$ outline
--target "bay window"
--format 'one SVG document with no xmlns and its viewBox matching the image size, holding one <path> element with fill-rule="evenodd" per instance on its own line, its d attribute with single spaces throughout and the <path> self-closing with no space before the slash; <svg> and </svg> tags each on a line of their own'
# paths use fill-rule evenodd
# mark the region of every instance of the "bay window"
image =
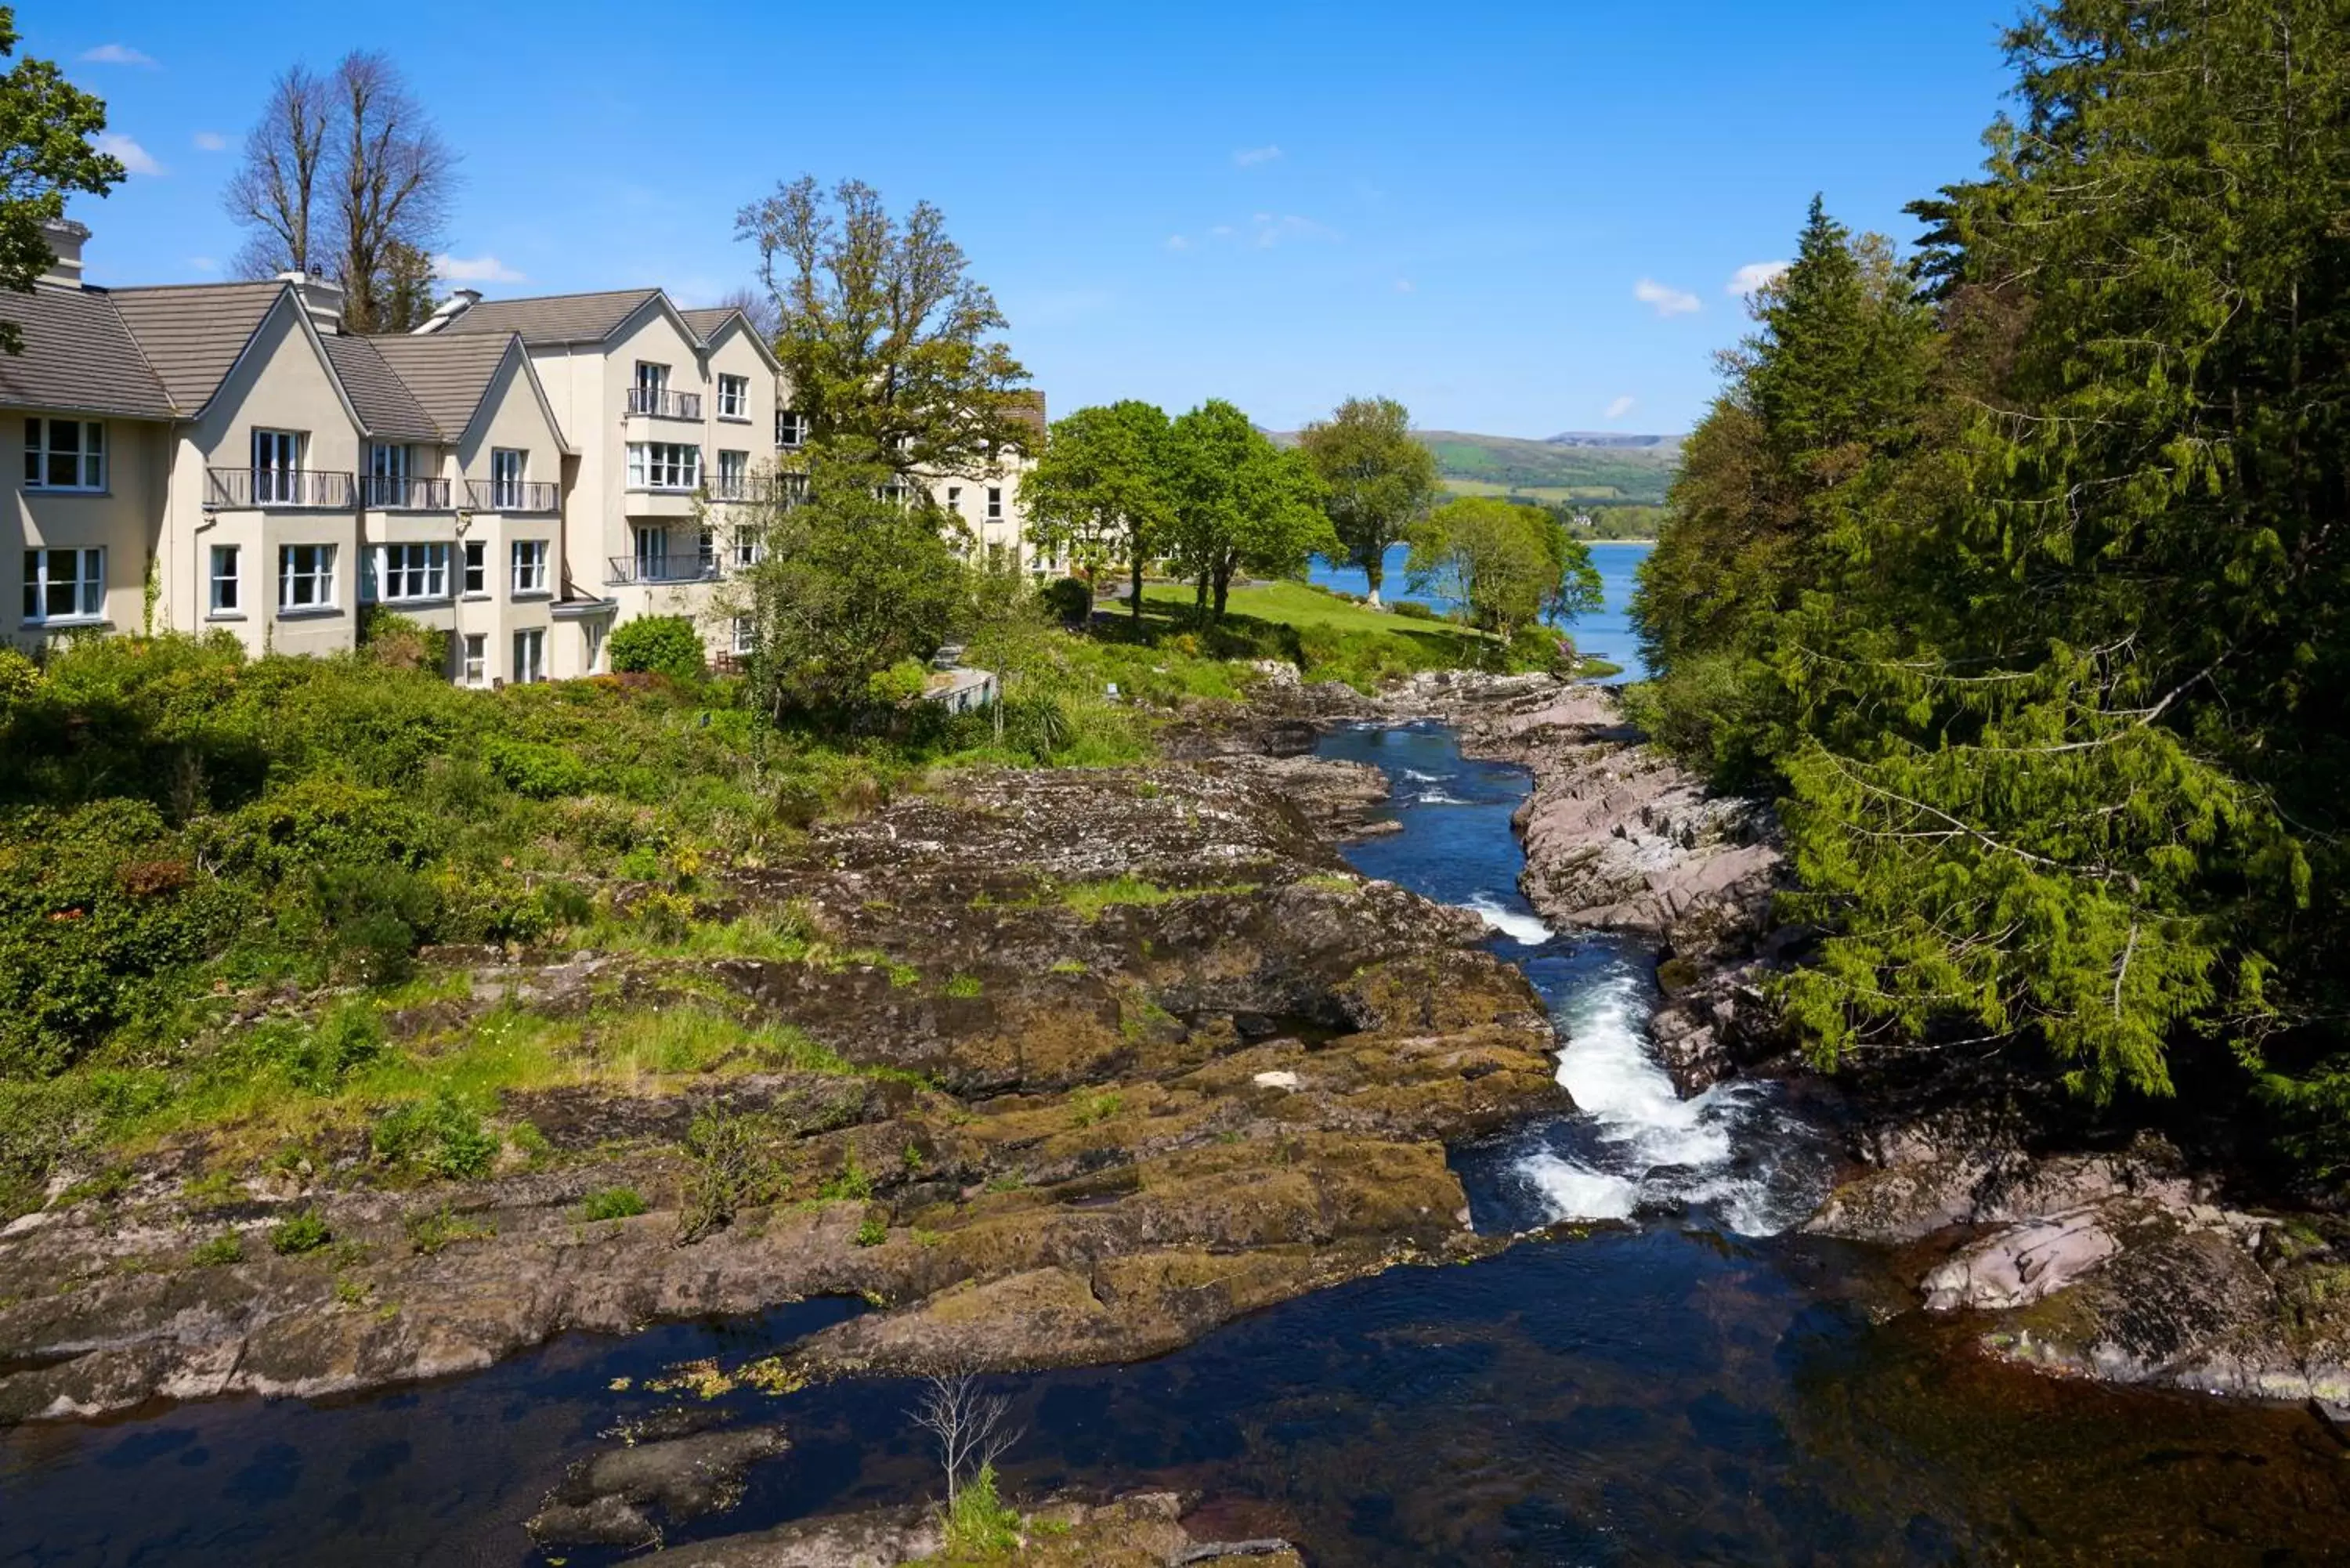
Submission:
<svg viewBox="0 0 2350 1568">
<path fill-rule="evenodd" d="M 436 543 L 384 545 L 379 548 L 379 574 L 380 598 L 390 602 L 442 599 L 448 597 L 448 545 Z"/>
<path fill-rule="evenodd" d="M 687 443 L 632 442 L 628 445 L 628 487 L 632 490 L 691 491 L 701 484 L 702 452 L 700 446 Z"/>
<path fill-rule="evenodd" d="M 103 614 L 104 554 L 103 548 L 41 548 L 24 551 L 25 581 L 22 620 L 27 625 L 97 619 Z"/>
</svg>

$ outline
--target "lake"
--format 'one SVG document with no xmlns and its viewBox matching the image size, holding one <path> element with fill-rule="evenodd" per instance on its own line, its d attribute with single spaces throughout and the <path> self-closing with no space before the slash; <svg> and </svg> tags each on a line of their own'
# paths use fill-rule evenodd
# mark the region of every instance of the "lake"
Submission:
<svg viewBox="0 0 2350 1568">
<path fill-rule="evenodd" d="M 1581 652 L 1623 666 L 1624 672 L 1614 680 L 1641 680 L 1647 673 L 1627 617 L 1639 567 L 1653 546 L 1648 542 L 1595 542 L 1588 548 L 1600 573 L 1605 598 L 1601 608 L 1567 627 Z M 1356 595 L 1367 592 L 1366 574 L 1355 566 L 1334 567 L 1318 560 L 1309 574 L 1310 582 Z M 1384 588 L 1388 597 L 1419 597 L 1442 610 L 1450 604 L 1429 596 L 1409 595 L 1405 587 L 1404 563 L 1409 554 L 1407 545 L 1393 546 L 1387 558 Z"/>
</svg>

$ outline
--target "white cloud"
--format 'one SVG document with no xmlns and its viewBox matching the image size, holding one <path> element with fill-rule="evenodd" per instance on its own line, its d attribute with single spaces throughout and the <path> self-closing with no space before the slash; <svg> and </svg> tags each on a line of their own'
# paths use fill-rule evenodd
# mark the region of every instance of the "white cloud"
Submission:
<svg viewBox="0 0 2350 1568">
<path fill-rule="evenodd" d="M 1235 232 L 1232 226 L 1227 224 L 1219 224 L 1212 227 L 1208 231 L 1211 237 L 1222 239 L 1232 237 Z"/>
<path fill-rule="evenodd" d="M 156 176 L 165 173 L 165 168 L 134 140 L 126 135 L 109 132 L 96 137 L 94 144 L 99 151 L 114 156 L 130 174 Z"/>
<path fill-rule="evenodd" d="M 229 139 L 222 133 L 207 130 L 196 132 L 192 138 L 192 144 L 199 151 L 210 152 L 224 151 L 229 146 Z"/>
<path fill-rule="evenodd" d="M 514 283 L 527 281 L 525 274 L 508 267 L 494 255 L 487 254 L 472 259 L 442 253 L 432 258 L 435 276 L 450 282 L 473 283 L 476 282 Z"/>
<path fill-rule="evenodd" d="M 1185 235 L 1180 234 L 1170 236 L 1165 242 L 1165 248 L 1170 251 L 1186 251 L 1193 248 L 1193 242 Z"/>
<path fill-rule="evenodd" d="M 203 273 L 215 273 L 219 270 L 220 265 L 216 258 L 200 255 L 187 257 L 187 264 L 192 270 Z"/>
<path fill-rule="evenodd" d="M 1790 264 L 1783 261 L 1752 263 L 1739 268 L 1725 286 L 1725 293 L 1732 296 L 1750 296 L 1777 279 L 1786 272 Z"/>
<path fill-rule="evenodd" d="M 1399 277 L 1394 281 L 1394 291 L 1400 294 L 1410 294 L 1416 292 L 1416 285 L 1411 279 Z"/>
<path fill-rule="evenodd" d="M 1636 406 L 1637 400 L 1628 394 L 1615 399 L 1607 405 L 1604 418 L 1610 422 L 1622 419 L 1630 413 Z"/>
<path fill-rule="evenodd" d="M 154 58 L 137 49 L 120 43 L 107 43 L 85 51 L 78 58 L 85 63 L 154 67 L 159 64 Z"/>
<path fill-rule="evenodd" d="M 1636 299 L 1653 307 L 1661 318 L 1693 313 L 1700 309 L 1700 303 L 1695 296 L 1644 277 L 1638 281 L 1633 292 Z"/>
<path fill-rule="evenodd" d="M 1246 168 L 1264 164 L 1280 159 L 1283 155 L 1282 149 L 1278 145 L 1268 144 L 1264 146 L 1236 151 L 1232 155 L 1232 161 L 1236 166 Z"/>
</svg>

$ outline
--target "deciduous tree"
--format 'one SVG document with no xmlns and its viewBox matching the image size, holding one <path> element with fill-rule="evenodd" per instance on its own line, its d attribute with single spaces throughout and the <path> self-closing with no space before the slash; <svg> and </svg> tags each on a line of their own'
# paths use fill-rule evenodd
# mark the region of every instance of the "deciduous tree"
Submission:
<svg viewBox="0 0 2350 1568">
<path fill-rule="evenodd" d="M 1430 510 L 1439 491 L 1434 453 L 1411 435 L 1409 412 L 1399 401 L 1385 398 L 1355 398 L 1344 401 L 1330 419 L 1307 425 L 1298 445 L 1324 484 L 1324 504 L 1347 560 L 1366 572 L 1370 606 L 1379 607 L 1386 556 Z"/>
<path fill-rule="evenodd" d="M 971 275 L 966 255 L 948 235 L 941 212 L 919 202 L 902 221 L 889 215 L 878 192 L 857 181 L 843 181 L 827 194 L 805 175 L 739 210 L 736 233 L 759 249 L 759 279 L 780 324 L 774 346 L 789 379 L 795 408 L 808 421 L 811 446 L 830 447 L 906 473 L 978 474 L 1026 434 L 1018 419 L 1028 375 L 998 336 L 1008 325 L 989 289 Z"/>
<path fill-rule="evenodd" d="M 66 81 L 53 62 L 26 57 L 0 76 L 0 286 L 25 293 L 56 260 L 43 226 L 63 217 L 67 194 L 78 192 L 103 196 L 126 176 L 120 161 L 96 150 L 93 140 L 107 126 L 104 104 Z M 18 40 L 12 8 L 0 7 L 0 57 L 13 54 Z M 16 323 L 0 321 L 0 350 L 13 355 L 22 351 L 21 329 Z"/>
<path fill-rule="evenodd" d="M 1507 643 L 1547 615 L 1566 621 L 1598 606 L 1602 585 L 1587 551 L 1546 508 L 1513 504 L 1496 497 L 1461 497 L 1436 509 L 1415 531 L 1407 569 L 1414 591 L 1433 593 L 1458 605 L 1469 623 Z"/>
<path fill-rule="evenodd" d="M 1032 540 L 1053 552 L 1099 553 L 1128 562 L 1131 586 L 1130 614 L 1140 617 L 1145 564 L 1167 538 L 1174 517 L 1170 421 L 1157 406 L 1132 400 L 1079 410 L 1054 424 L 1044 451 L 1022 482 L 1021 497 L 1029 516 Z"/>
<path fill-rule="evenodd" d="M 1334 553 L 1338 546 L 1320 506 L 1320 484 L 1301 456 L 1274 446 L 1234 404 L 1212 400 L 1171 421 L 1169 464 L 1174 504 L 1169 552 L 1197 587 L 1195 607 L 1203 619 L 1220 619 L 1226 611 L 1231 583 L 1241 570 L 1277 576 L 1299 575 L 1313 555 Z"/>
</svg>

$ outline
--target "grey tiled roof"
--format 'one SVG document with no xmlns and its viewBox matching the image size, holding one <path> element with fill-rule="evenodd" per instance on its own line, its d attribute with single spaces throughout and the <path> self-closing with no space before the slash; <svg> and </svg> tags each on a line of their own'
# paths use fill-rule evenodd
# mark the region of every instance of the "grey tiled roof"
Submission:
<svg viewBox="0 0 2350 1568">
<path fill-rule="evenodd" d="M 104 292 L 37 285 L 29 295 L 0 290 L 0 318 L 16 323 L 23 335 L 23 353 L 16 356 L 0 355 L 0 405 L 168 420 L 177 411 L 171 396 Z"/>
<path fill-rule="evenodd" d="M 321 339 L 367 434 L 378 440 L 433 441 L 444 439 L 443 431 L 368 337 L 348 335 L 327 335 Z"/>
<path fill-rule="evenodd" d="M 470 423 L 514 340 L 512 335 L 437 333 L 425 336 L 401 335 L 371 337 L 367 339 L 449 441 L 455 441 Z"/>
<path fill-rule="evenodd" d="M 184 414 L 194 414 L 208 402 L 286 285 L 272 280 L 254 283 L 152 286 L 108 290 L 106 294 L 173 403 Z"/>
<path fill-rule="evenodd" d="M 608 292 L 479 302 L 460 314 L 434 336 L 484 333 L 518 334 L 530 345 L 599 341 L 660 291 L 650 287 Z"/>
<path fill-rule="evenodd" d="M 680 314 L 695 334 L 706 342 L 728 319 L 741 314 L 735 306 L 680 310 Z"/>
</svg>

